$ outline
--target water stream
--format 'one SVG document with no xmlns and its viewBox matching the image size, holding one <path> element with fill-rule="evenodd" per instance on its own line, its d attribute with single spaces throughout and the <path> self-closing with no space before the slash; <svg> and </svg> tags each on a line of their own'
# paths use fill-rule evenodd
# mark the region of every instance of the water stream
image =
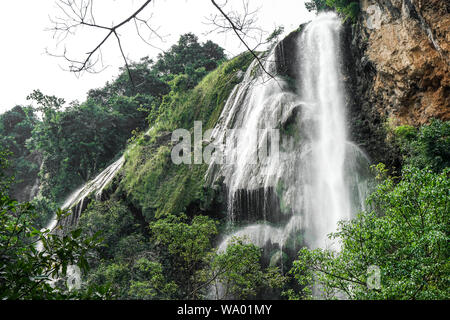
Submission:
<svg viewBox="0 0 450 320">
<path fill-rule="evenodd" d="M 363 208 L 367 190 L 369 161 L 363 152 L 348 139 L 346 117 L 346 94 L 342 84 L 340 36 L 342 27 L 340 19 L 333 12 L 319 15 L 302 30 L 298 36 L 296 58 L 298 62 L 297 78 L 295 91 L 282 77 L 277 76 L 273 78 L 263 72 L 255 61 L 248 69 L 242 82 L 233 89 L 211 138 L 216 142 L 225 142 L 218 159 L 223 160 L 221 165 L 211 164 L 206 177 L 213 184 L 222 177 L 227 190 L 227 201 L 229 228 L 218 248 L 219 252 L 224 251 L 232 237 L 243 237 L 255 244 L 270 251 L 273 257 L 283 258 L 279 251 L 291 249 L 294 253 L 303 245 L 313 248 L 324 248 L 339 249 L 339 244 L 328 239 L 327 235 L 337 229 L 338 221 L 350 219 L 354 214 Z M 273 52 L 264 57 L 265 68 L 273 75 L 276 71 L 276 56 Z M 268 155 L 261 159 L 261 150 Z"/>
</svg>

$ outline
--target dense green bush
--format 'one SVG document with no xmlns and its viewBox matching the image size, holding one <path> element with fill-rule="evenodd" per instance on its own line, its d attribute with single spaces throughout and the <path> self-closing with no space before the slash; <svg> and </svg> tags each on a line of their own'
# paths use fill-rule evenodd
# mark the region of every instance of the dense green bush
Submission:
<svg viewBox="0 0 450 320">
<path fill-rule="evenodd" d="M 311 0 L 307 2 L 306 1 L 305 5 L 308 11 L 314 11 L 318 12 L 325 11 L 334 10 L 344 16 L 344 21 L 348 19 L 352 20 L 352 22 L 356 22 L 357 19 L 360 12 L 360 6 L 359 1 L 349 0 Z"/>
<path fill-rule="evenodd" d="M 402 180 L 396 184 L 391 178 L 386 179 L 369 198 L 369 203 L 373 209 L 360 214 L 353 220 L 341 223 L 338 231 L 331 236 L 342 244 L 339 252 L 320 249 L 315 250 L 301 249 L 299 257 L 294 263 L 291 272 L 304 289 L 298 297 L 290 291 L 291 298 L 305 298 L 312 297 L 313 285 L 319 290 L 321 298 L 379 299 L 450 299 L 450 252 L 449 247 L 450 213 L 450 169 L 446 169 L 440 174 L 434 173 L 430 170 L 407 167 L 403 170 Z M 380 268 L 380 282 L 378 286 L 374 274 L 368 271 Z M 372 288 L 367 283 L 373 283 Z"/>
<path fill-rule="evenodd" d="M 440 172 L 445 168 L 450 167 L 450 122 L 436 119 L 432 119 L 429 124 L 422 125 L 418 130 L 411 126 L 400 126 L 395 129 L 397 140 L 401 147 L 405 156 L 404 159 L 405 164 L 414 166 L 420 168 L 424 168 L 428 166 L 436 172 Z"/>
<path fill-rule="evenodd" d="M 135 243 L 131 248 L 127 248 L 121 245 L 125 238 L 134 234 L 140 235 L 141 228 L 130 213 L 128 207 L 119 201 L 111 200 L 103 202 L 92 202 L 80 218 L 79 225 L 87 235 L 93 235 L 100 231 L 103 240 L 102 244 L 97 249 L 97 255 L 103 259 L 112 259 L 116 257 L 126 256 L 126 252 L 131 251 L 130 259 L 134 255 L 132 251 L 141 251 L 142 247 L 139 240 L 135 238 Z"/>
<path fill-rule="evenodd" d="M 11 131 L 14 126 L 16 134 L 8 134 L 0 142 L 19 156 L 13 167 L 16 177 L 37 177 L 38 165 L 28 163 L 26 156 L 32 151 L 43 156 L 43 164 L 40 172 L 42 196 L 59 202 L 80 185 L 91 179 L 111 162 L 116 155 L 122 151 L 128 140 L 136 132 L 142 132 L 147 125 L 146 118 L 148 114 L 158 114 L 163 97 L 170 92 L 185 92 L 193 87 L 210 71 L 217 67 L 225 58 L 222 48 L 210 41 L 202 44 L 194 34 L 186 34 L 181 36 L 179 41 L 166 52 L 159 55 L 156 63 L 147 57 L 129 65 L 129 70 L 122 68 L 119 76 L 102 88 L 89 91 L 87 100 L 83 103 L 73 102 L 67 106 L 63 99 L 45 95 L 37 89 L 27 98 L 35 103 L 35 108 L 17 108 L 3 116 L 4 122 L 0 121 L 0 131 Z M 42 121 L 36 120 L 33 114 L 37 111 L 42 114 Z M 30 186 L 29 178 L 25 182 Z"/>
<path fill-rule="evenodd" d="M 154 67 L 158 74 L 169 80 L 175 75 L 182 74 L 189 74 L 189 70 L 195 70 L 203 67 L 207 72 L 214 70 L 219 64 L 221 62 L 225 60 L 224 49 L 211 41 L 208 41 L 202 44 L 198 42 L 198 37 L 191 33 L 186 33 L 188 34 L 181 35 L 178 43 L 174 45 L 166 52 L 159 54 Z"/>
<path fill-rule="evenodd" d="M 159 99 L 166 94 L 167 94 L 170 89 L 166 81 L 160 77 L 157 70 L 153 67 L 154 61 L 148 57 L 144 57 L 138 62 L 131 62 L 129 65 L 129 69 L 122 67 L 119 75 L 113 82 L 107 82 L 103 88 L 97 89 L 93 89 L 88 92 L 88 99 L 92 99 L 97 103 L 105 103 L 114 96 L 124 96 L 131 97 L 138 94 L 150 96 Z M 129 70 L 135 86 L 130 80 L 128 71 Z"/>
<path fill-rule="evenodd" d="M 57 211 L 58 207 L 54 201 L 45 197 L 39 195 L 31 200 L 30 203 L 35 209 L 38 214 L 33 220 L 33 226 L 37 229 L 41 229 L 47 226 L 50 221 L 53 217 L 55 212 Z"/>
</svg>

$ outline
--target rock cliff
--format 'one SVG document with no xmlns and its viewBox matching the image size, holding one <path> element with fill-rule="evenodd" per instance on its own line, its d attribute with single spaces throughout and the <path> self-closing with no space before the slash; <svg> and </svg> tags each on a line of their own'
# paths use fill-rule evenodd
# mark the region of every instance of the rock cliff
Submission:
<svg viewBox="0 0 450 320">
<path fill-rule="evenodd" d="M 354 141 L 366 151 L 374 163 L 383 162 L 390 168 L 394 170 L 401 166 L 401 156 L 397 146 L 390 139 L 389 131 L 393 127 L 406 124 L 418 127 L 433 118 L 450 120 L 450 82 L 449 73 L 450 59 L 449 55 L 450 31 L 450 2 L 435 0 L 361 0 L 361 12 L 358 22 L 353 25 L 348 24 L 343 38 L 345 79 L 347 89 L 350 93 L 349 110 L 349 125 Z"/>
<path fill-rule="evenodd" d="M 354 43 L 362 54 L 359 66 L 361 73 L 370 72 L 362 78 L 372 85 L 366 93 L 362 93 L 367 103 L 372 105 L 372 109 L 389 118 L 394 125 L 404 124 L 419 125 L 426 123 L 430 118 L 434 117 L 446 120 L 450 120 L 450 80 L 449 73 L 450 59 L 449 55 L 450 43 L 450 2 L 439 0 L 386 0 L 381 1 L 365 0 L 360 2 L 362 12 L 359 23 L 355 28 Z"/>
</svg>

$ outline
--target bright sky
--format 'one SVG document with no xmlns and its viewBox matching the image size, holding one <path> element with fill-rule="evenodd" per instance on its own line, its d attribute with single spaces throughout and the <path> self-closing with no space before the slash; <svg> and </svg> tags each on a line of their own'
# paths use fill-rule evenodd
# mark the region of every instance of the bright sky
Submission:
<svg viewBox="0 0 450 320">
<path fill-rule="evenodd" d="M 68 101 L 76 100 L 83 101 L 89 89 L 101 87 L 106 81 L 111 80 L 118 74 L 118 68 L 124 64 L 114 38 L 110 39 L 103 51 L 105 64 L 109 67 L 100 73 L 94 74 L 85 73 L 78 78 L 72 73 L 62 70 L 68 66 L 66 61 L 47 55 L 45 51 L 61 53 L 66 44 L 68 54 L 77 59 L 82 59 L 83 55 L 104 37 L 104 33 L 85 29 L 58 46 L 51 32 L 45 30 L 53 26 L 48 18 L 60 15 L 54 0 L 16 0 L 0 2 L 0 37 L 2 45 L 0 51 L 0 114 L 18 104 L 27 104 L 26 96 L 35 89 L 39 89 L 45 94 L 61 97 Z M 225 48 L 228 56 L 233 56 L 243 51 L 243 47 L 232 32 L 226 35 L 214 33 L 205 34 L 213 28 L 206 24 L 206 17 L 218 13 L 209 0 L 155 0 L 140 14 L 142 18 L 152 16 L 150 22 L 152 27 L 159 27 L 158 33 L 165 36 L 165 43 L 153 38 L 150 42 L 165 50 L 177 41 L 180 34 L 192 32 L 199 36 L 201 42 L 210 39 Z M 250 0 L 250 8 L 259 8 L 258 23 L 264 30 L 271 32 L 277 26 L 283 25 L 287 34 L 302 23 L 311 20 L 313 15 L 304 8 L 304 0 Z M 98 24 L 110 25 L 121 21 L 143 4 L 145 0 L 95 0 L 94 13 Z M 160 51 L 145 44 L 136 34 L 134 23 L 120 30 L 125 53 L 130 59 L 137 60 L 144 56 L 155 57 Z M 240 6 L 243 0 L 229 0 L 230 5 Z"/>
</svg>

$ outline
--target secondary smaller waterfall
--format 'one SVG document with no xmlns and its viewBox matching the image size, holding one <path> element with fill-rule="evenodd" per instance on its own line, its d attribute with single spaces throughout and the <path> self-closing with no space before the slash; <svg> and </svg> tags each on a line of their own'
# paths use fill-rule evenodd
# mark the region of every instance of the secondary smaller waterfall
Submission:
<svg viewBox="0 0 450 320">
<path fill-rule="evenodd" d="M 74 225 L 79 219 L 81 212 L 84 208 L 85 202 L 88 196 L 94 195 L 95 199 L 100 200 L 104 189 L 111 181 L 124 164 L 125 159 L 123 155 L 120 158 L 110 165 L 93 179 L 71 194 L 65 201 L 61 207 L 62 210 L 71 209 L 73 213 L 60 222 L 64 225 Z M 45 228 L 49 230 L 54 230 L 58 223 L 56 214 Z M 42 244 L 40 241 L 37 245 L 37 250 L 42 251 Z"/>
<path fill-rule="evenodd" d="M 93 194 L 96 200 L 100 200 L 104 189 L 112 180 L 121 168 L 126 160 L 123 154 L 120 158 L 110 165 L 93 179 L 71 194 L 65 201 L 61 208 L 63 210 L 72 209 L 72 214 L 62 220 L 64 221 L 58 221 L 57 216 L 54 216 L 45 228 L 53 233 L 56 228 L 58 223 L 62 223 L 61 227 L 68 227 L 76 224 L 84 208 L 84 204 L 87 198 L 88 197 Z M 67 272 L 68 279 L 67 284 L 69 288 L 78 287 L 81 282 L 81 276 L 76 265 L 68 265 Z M 43 245 L 40 240 L 36 245 L 36 249 L 39 251 L 43 251 Z M 52 284 L 59 279 L 53 279 L 49 281 L 51 286 Z"/>
<path fill-rule="evenodd" d="M 213 184 L 222 177 L 227 190 L 229 231 L 217 249 L 224 252 L 231 237 L 244 237 L 256 245 L 266 249 L 272 262 L 282 264 L 284 251 L 295 256 L 301 246 L 339 249 L 339 244 L 328 241 L 327 234 L 336 231 L 338 221 L 350 219 L 355 213 L 362 209 L 367 192 L 369 160 L 359 148 L 347 140 L 346 107 L 345 91 L 342 85 L 340 42 L 341 24 L 339 17 L 331 12 L 320 15 L 300 31 L 297 37 L 296 62 L 296 89 L 281 76 L 270 77 L 263 72 L 255 60 L 248 69 L 241 83 L 235 87 L 226 104 L 211 138 L 220 145 L 227 141 L 219 154 L 219 161 L 210 165 L 206 178 Z M 266 70 L 276 75 L 277 57 L 275 50 L 263 58 Z M 260 152 L 270 150 L 263 162 L 259 156 Z"/>
<path fill-rule="evenodd" d="M 95 177 L 68 196 L 61 207 L 61 210 L 72 209 L 72 214 L 61 221 L 58 222 L 56 214 L 49 222 L 45 229 L 53 231 L 59 222 L 62 226 L 71 226 L 76 225 L 81 214 L 87 205 L 88 198 L 93 196 L 96 201 L 101 200 L 104 190 L 117 174 L 124 164 L 126 151 L 121 157 L 111 164 Z M 153 126 L 145 132 L 145 135 L 149 135 L 154 128 Z M 37 247 L 39 251 L 42 250 L 42 243 L 38 242 L 36 247 Z M 130 148 L 135 147 L 132 144 Z"/>
</svg>

